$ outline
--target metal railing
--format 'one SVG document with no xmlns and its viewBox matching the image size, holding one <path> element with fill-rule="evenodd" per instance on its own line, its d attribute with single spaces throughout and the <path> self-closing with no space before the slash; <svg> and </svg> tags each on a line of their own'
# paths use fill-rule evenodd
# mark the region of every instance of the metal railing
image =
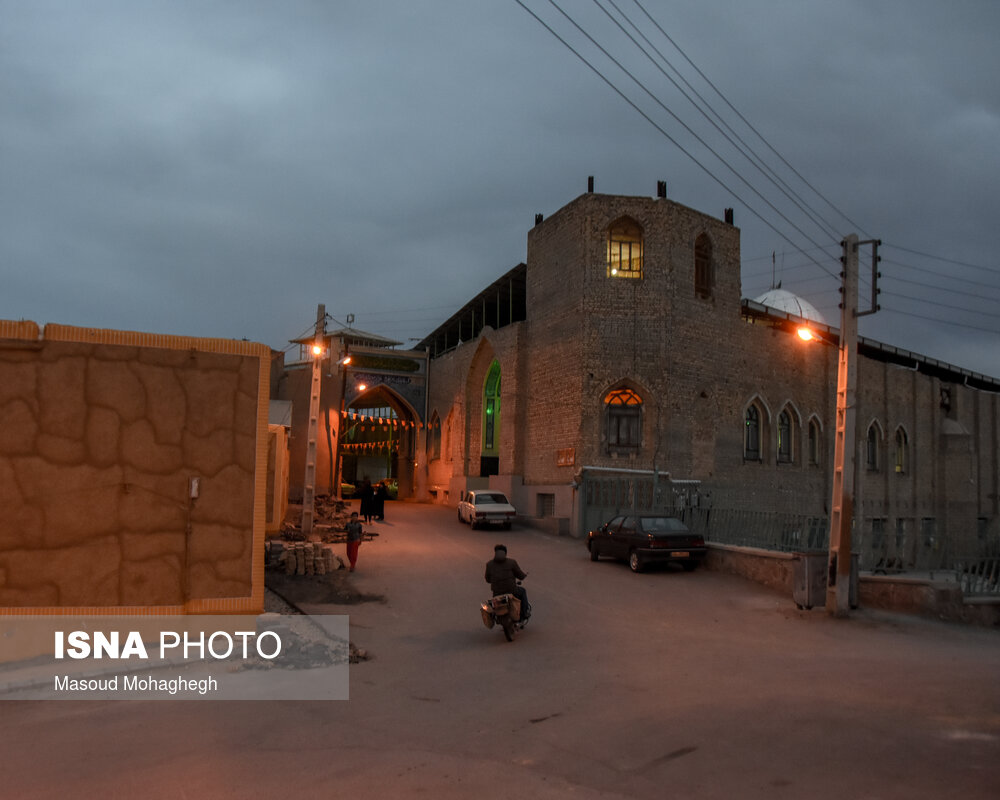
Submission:
<svg viewBox="0 0 1000 800">
<path fill-rule="evenodd" d="M 976 557 L 965 559 L 957 559 L 955 566 L 956 576 L 965 597 L 993 597 L 1000 598 L 1000 557 L 987 557 L 981 558 Z"/>
<path fill-rule="evenodd" d="M 749 547 L 786 552 L 812 551 L 828 549 L 829 522 L 827 518 L 805 515 L 730 509 L 689 508 L 678 510 L 678 515 L 694 531 L 703 535 L 706 540 L 720 544 Z"/>
<path fill-rule="evenodd" d="M 941 535 L 928 536 L 915 532 L 903 537 L 859 531 L 855 522 L 852 551 L 858 554 L 860 570 L 877 575 L 924 574 L 935 580 L 956 580 L 966 597 L 1000 597 L 1000 556 L 988 549 L 977 555 L 961 557 L 953 555 L 948 537 Z M 711 543 L 756 548 L 780 552 L 812 552 L 829 550 L 829 521 L 827 517 L 734 509 L 674 508 L 671 513 L 680 518 L 694 531 Z"/>
</svg>

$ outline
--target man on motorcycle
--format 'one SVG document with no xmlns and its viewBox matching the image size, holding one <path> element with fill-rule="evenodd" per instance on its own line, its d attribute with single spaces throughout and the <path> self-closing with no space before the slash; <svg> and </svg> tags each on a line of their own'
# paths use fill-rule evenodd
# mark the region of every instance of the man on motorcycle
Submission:
<svg viewBox="0 0 1000 800">
<path fill-rule="evenodd" d="M 486 564 L 485 580 L 491 584 L 493 596 L 510 593 L 515 595 L 521 601 L 521 621 L 527 620 L 530 615 L 531 606 L 528 602 L 526 592 L 522 586 L 518 585 L 517 581 L 526 578 L 527 574 L 523 572 L 515 560 L 507 557 L 507 549 L 505 545 L 499 543 L 495 548 L 494 558 Z"/>
</svg>

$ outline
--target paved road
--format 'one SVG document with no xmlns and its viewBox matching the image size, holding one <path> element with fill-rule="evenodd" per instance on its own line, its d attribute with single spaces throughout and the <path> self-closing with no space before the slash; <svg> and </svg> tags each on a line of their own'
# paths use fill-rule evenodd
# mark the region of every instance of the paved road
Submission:
<svg viewBox="0 0 1000 800">
<path fill-rule="evenodd" d="M 4 797 L 256 797 L 617 798 L 997 798 L 1000 789 L 1000 633 L 860 610 L 848 621 L 833 620 L 821 611 L 797 611 L 790 599 L 739 578 L 710 572 L 657 571 L 634 576 L 623 564 L 591 564 L 581 543 L 530 531 L 480 532 L 458 524 L 451 509 L 393 503 L 378 540 L 363 545 L 355 582 L 362 591 L 385 594 L 387 602 L 312 610 L 351 615 L 352 639 L 376 657 L 351 668 L 351 701 L 336 703 L 0 703 Z M 499 539 L 526 570 L 535 617 L 513 645 L 482 626 L 477 607 L 488 591 L 481 572 Z"/>
</svg>

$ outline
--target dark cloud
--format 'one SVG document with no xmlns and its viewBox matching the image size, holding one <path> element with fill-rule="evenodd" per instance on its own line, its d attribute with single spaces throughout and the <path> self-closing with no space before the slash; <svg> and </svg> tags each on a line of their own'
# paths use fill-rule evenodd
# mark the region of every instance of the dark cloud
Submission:
<svg viewBox="0 0 1000 800">
<path fill-rule="evenodd" d="M 404 2 L 20 2 L 0 0 L 0 256 L 2 317 L 197 335 L 252 338 L 280 348 L 309 325 L 320 301 L 335 315 L 357 314 L 356 325 L 402 340 L 423 336 L 477 291 L 525 257 L 525 238 L 537 211 L 548 215 L 586 189 L 586 176 L 595 174 L 598 192 L 653 195 L 658 179 L 667 179 L 671 198 L 716 216 L 732 205 L 743 233 L 744 293 L 760 293 L 770 285 L 772 250 L 785 286 L 801 293 L 836 323 L 836 241 L 851 230 L 885 240 L 883 313 L 863 321 L 864 335 L 1000 376 L 998 234 L 993 218 L 1000 108 L 996 85 L 1000 8 L 991 2 L 753 3 L 713 0 L 666 10 L 644 3 L 671 36 L 779 152 L 844 215 L 810 194 L 825 226 L 814 226 L 730 147 L 593 2 L 562 6 L 662 102 L 659 106 L 603 56 L 549 2 L 524 0 L 677 141 L 675 146 L 515 3 Z M 721 112 L 725 107 L 630 0 L 615 2 Z M 715 149 L 804 233 L 796 232 L 711 154 Z M 754 147 L 803 195 L 809 191 L 758 141 Z M 890 249 L 889 244 L 993 269 L 988 271 Z M 678 149 L 684 147 L 720 179 L 717 183 Z M 698 142 L 666 109 L 705 139 Z"/>
</svg>

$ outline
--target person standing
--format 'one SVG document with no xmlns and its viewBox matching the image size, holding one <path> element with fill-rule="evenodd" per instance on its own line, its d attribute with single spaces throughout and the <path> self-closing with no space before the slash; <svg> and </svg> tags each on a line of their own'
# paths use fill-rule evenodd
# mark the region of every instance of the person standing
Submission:
<svg viewBox="0 0 1000 800">
<path fill-rule="evenodd" d="M 359 492 L 360 500 L 360 515 L 366 523 L 370 523 L 373 514 L 374 498 L 374 490 L 369 478 L 366 476 Z"/>
<path fill-rule="evenodd" d="M 375 519 L 381 520 L 385 520 L 385 502 L 389 494 L 385 481 L 381 481 L 376 485 L 373 504 L 373 515 Z"/>
<path fill-rule="evenodd" d="M 359 550 L 363 537 L 363 528 L 358 516 L 358 512 L 352 512 L 350 519 L 345 528 L 347 535 L 347 555 L 349 562 L 349 571 L 354 572 L 358 556 Z"/>
</svg>

